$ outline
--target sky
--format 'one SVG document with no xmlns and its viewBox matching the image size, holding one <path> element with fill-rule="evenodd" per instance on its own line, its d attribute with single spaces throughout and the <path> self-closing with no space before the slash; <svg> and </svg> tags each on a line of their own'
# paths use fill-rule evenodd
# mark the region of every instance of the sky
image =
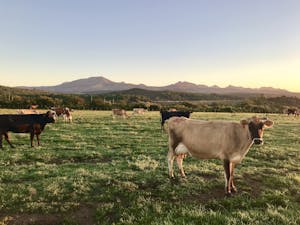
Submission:
<svg viewBox="0 0 300 225">
<path fill-rule="evenodd" d="M 212 86 L 216 85 L 223 87 L 230 85 L 255 88 L 262 87 L 270 87 L 286 89 L 300 93 L 300 0 L 147 0 L 4 0 L 0 0 L 0 85 L 9 86 L 34 86 L 57 85 L 67 81 L 98 76 L 103 76 L 112 81 L 161 86 L 181 81 L 185 81 Z"/>
</svg>

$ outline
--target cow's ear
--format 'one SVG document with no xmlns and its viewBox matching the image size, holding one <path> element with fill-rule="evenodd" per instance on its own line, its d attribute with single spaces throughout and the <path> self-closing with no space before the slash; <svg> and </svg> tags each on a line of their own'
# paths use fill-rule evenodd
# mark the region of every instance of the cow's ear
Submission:
<svg viewBox="0 0 300 225">
<path fill-rule="evenodd" d="M 269 128 L 273 126 L 274 122 L 270 120 L 266 120 L 264 123 L 264 125 L 267 127 L 265 128 Z"/>
<path fill-rule="evenodd" d="M 241 125 L 245 128 L 245 126 L 249 124 L 249 120 L 245 119 L 244 119 L 240 121 Z"/>
</svg>

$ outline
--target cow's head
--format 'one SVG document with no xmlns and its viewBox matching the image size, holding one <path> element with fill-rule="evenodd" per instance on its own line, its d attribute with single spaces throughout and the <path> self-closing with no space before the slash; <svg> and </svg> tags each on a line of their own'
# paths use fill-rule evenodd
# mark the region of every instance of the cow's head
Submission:
<svg viewBox="0 0 300 225">
<path fill-rule="evenodd" d="M 273 126 L 274 122 L 266 118 L 260 118 L 255 116 L 251 118 L 246 120 L 242 120 L 241 123 L 244 126 L 248 125 L 249 133 L 250 131 L 251 138 L 254 144 L 263 144 L 263 133 L 265 128 L 269 128 Z"/>
<path fill-rule="evenodd" d="M 48 112 L 47 110 L 46 117 L 46 122 L 49 123 L 54 123 L 56 119 L 57 116 L 55 111 L 51 110 L 49 110 Z"/>
</svg>

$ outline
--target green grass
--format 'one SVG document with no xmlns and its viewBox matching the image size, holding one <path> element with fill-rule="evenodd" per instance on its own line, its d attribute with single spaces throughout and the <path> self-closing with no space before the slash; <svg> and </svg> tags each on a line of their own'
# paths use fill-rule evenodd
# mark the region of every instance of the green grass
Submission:
<svg viewBox="0 0 300 225">
<path fill-rule="evenodd" d="M 0 152 L 0 224 L 202 224 L 300 224 L 299 212 L 300 208 L 300 148 L 299 129 L 300 118 L 288 117 L 284 115 L 267 115 L 276 122 L 274 127 L 265 131 L 263 146 L 253 146 L 242 162 L 235 170 L 235 182 L 239 192 L 232 198 L 224 197 L 224 179 L 222 162 L 218 160 L 199 160 L 189 157 L 184 160 L 184 167 L 187 174 L 187 179 L 180 178 L 176 167 L 176 180 L 168 179 L 166 155 L 167 151 L 167 134 L 160 132 L 159 112 L 151 112 L 126 119 L 118 118 L 112 119 L 110 112 L 96 111 L 74 111 L 72 124 L 59 121 L 55 124 L 48 124 L 41 136 L 41 147 L 30 148 L 29 134 L 10 134 L 11 139 L 16 148 L 12 150 L 7 143 L 3 142 L 4 148 Z M 193 113 L 191 118 L 206 119 L 239 120 L 253 115 L 250 114 L 201 113 Z M 16 112 L 13 110 L 0 110 L 0 113 Z"/>
</svg>

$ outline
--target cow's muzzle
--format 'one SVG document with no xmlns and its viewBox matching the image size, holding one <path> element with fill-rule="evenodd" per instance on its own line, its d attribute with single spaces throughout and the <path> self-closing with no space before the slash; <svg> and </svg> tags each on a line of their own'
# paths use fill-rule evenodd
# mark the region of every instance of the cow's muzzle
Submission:
<svg viewBox="0 0 300 225">
<path fill-rule="evenodd" d="M 263 145 L 263 139 L 261 138 L 253 138 L 253 140 L 254 144 L 261 145 Z"/>
</svg>

